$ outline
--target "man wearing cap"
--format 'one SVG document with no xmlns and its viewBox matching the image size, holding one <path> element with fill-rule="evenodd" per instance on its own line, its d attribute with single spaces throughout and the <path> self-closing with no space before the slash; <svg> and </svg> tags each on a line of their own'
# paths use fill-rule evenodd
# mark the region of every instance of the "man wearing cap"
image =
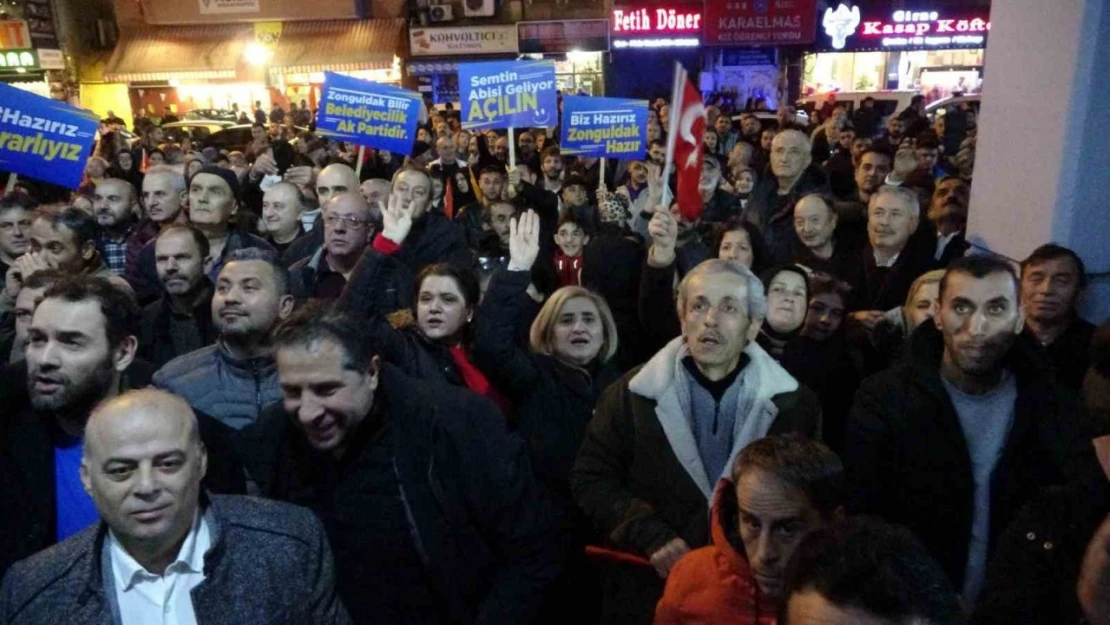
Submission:
<svg viewBox="0 0 1110 625">
<path fill-rule="evenodd" d="M 188 189 L 190 222 L 208 239 L 210 252 L 208 265 L 204 268 L 208 278 L 214 283 L 228 255 L 237 250 L 252 248 L 274 251 L 272 247 L 264 240 L 232 226 L 231 219 L 239 209 L 240 184 L 237 177 L 232 171 L 214 166 L 205 166 L 190 179 Z M 144 273 L 149 284 L 160 285 L 157 275 L 153 246 L 147 246 L 140 255 L 140 272 Z M 149 303 L 159 296 L 160 292 L 147 289 L 141 293 L 137 293 L 141 303 Z"/>
</svg>

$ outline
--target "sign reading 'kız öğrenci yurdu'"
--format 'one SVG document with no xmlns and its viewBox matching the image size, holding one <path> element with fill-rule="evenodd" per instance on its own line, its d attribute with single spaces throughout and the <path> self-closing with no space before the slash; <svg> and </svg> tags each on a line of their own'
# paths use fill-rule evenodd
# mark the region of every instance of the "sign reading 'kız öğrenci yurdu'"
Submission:
<svg viewBox="0 0 1110 625">
<path fill-rule="evenodd" d="M 814 42 L 816 27 L 816 0 L 707 0 L 705 4 L 705 30 L 704 43 L 708 45 L 765 45 L 808 44 Z"/>
<path fill-rule="evenodd" d="M 418 93 L 369 81 L 356 79 L 331 72 L 326 72 L 324 86 L 322 90 L 317 122 L 317 132 L 330 138 L 400 154 L 411 155 L 422 104 Z"/>
<path fill-rule="evenodd" d="M 630 159 L 642 159 L 646 151 L 646 131 L 648 116 L 648 101 L 642 100 L 572 96 L 564 96 L 563 101 L 561 152 L 565 155 Z"/>
<path fill-rule="evenodd" d="M 459 80 L 461 117 L 463 129 L 488 129 L 518 127 L 549 127 L 557 124 L 557 99 L 554 61 L 504 61 L 500 62 L 464 63 L 459 65 Z"/>
<path fill-rule="evenodd" d="M 0 170 L 17 173 L 24 176 L 74 189 L 80 184 L 99 126 L 99 118 L 94 113 L 75 108 L 63 102 L 46 98 L 0 83 Z"/>
</svg>

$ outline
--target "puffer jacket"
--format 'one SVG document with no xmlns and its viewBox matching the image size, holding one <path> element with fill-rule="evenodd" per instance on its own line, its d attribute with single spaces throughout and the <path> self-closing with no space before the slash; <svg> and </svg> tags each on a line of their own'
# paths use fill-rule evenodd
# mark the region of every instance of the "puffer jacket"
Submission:
<svg viewBox="0 0 1110 625">
<path fill-rule="evenodd" d="M 154 387 L 168 391 L 185 398 L 193 408 L 210 415 L 228 426 L 238 430 L 255 421 L 266 406 L 281 399 L 275 362 L 271 356 L 243 360 L 235 359 L 221 342 L 176 358 L 168 363 L 154 374 L 152 382 Z"/>
<path fill-rule="evenodd" d="M 760 592 L 738 534 L 738 506 L 734 484 L 729 480 L 721 480 L 715 493 L 711 524 L 711 545 L 689 552 L 672 569 L 668 578 L 663 597 L 656 608 L 654 625 L 695 625 L 703 623 L 728 623 L 738 625 L 774 625 L 777 614 L 776 601 Z"/>
</svg>

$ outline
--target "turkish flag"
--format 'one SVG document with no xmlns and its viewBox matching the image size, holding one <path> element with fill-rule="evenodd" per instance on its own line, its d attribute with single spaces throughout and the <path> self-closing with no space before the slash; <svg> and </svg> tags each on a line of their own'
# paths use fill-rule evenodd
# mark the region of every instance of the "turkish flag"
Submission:
<svg viewBox="0 0 1110 625">
<path fill-rule="evenodd" d="M 702 213 L 703 205 L 699 187 L 703 158 L 703 137 L 706 126 L 706 112 L 700 92 L 693 86 L 682 71 L 681 79 L 683 83 L 680 90 L 675 90 L 679 95 L 680 101 L 672 106 L 672 114 L 678 115 L 674 149 L 673 164 L 677 180 L 677 189 L 676 198 L 682 218 L 689 222 L 696 221 Z"/>
</svg>

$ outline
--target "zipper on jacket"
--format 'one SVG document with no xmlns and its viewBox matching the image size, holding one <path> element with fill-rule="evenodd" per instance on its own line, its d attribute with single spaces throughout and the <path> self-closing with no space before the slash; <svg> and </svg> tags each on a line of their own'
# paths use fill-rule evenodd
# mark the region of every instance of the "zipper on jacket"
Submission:
<svg viewBox="0 0 1110 625">
<path fill-rule="evenodd" d="M 397 482 L 398 490 L 414 544 L 422 563 L 425 567 L 429 566 L 430 560 L 428 556 L 406 493 L 396 461 L 395 455 L 391 460 L 392 471 Z"/>
</svg>

